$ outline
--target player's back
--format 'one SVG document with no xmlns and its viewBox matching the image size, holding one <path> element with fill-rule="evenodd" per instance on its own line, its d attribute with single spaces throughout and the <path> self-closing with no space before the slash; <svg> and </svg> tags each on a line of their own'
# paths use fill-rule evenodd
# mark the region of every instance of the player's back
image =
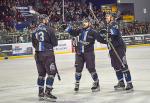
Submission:
<svg viewBox="0 0 150 103">
<path fill-rule="evenodd" d="M 32 43 L 35 49 L 35 51 L 39 52 L 42 51 L 53 51 L 53 47 L 57 45 L 58 43 L 56 42 L 58 42 L 55 36 L 55 34 L 52 29 L 50 29 L 47 25 L 41 24 L 40 24 L 33 33 L 32 36 Z M 55 39 L 52 39 L 53 38 Z"/>
</svg>

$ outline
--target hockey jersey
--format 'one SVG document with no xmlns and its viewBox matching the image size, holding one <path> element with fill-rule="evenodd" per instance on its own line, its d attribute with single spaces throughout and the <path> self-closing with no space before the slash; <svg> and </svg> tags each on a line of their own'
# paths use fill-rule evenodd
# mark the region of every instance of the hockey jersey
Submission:
<svg viewBox="0 0 150 103">
<path fill-rule="evenodd" d="M 41 24 L 33 31 L 32 36 L 32 44 L 35 49 L 36 52 L 49 51 L 53 51 L 53 47 L 58 45 L 58 41 L 55 35 L 55 33 L 53 29 L 44 24 Z"/>
<path fill-rule="evenodd" d="M 118 23 L 116 22 L 112 22 L 110 25 L 109 23 L 105 29 L 106 30 L 105 34 L 104 32 L 99 32 L 98 39 L 99 37 L 98 41 L 99 39 L 99 42 L 107 44 L 106 38 L 106 33 L 108 33 L 108 37 L 110 41 L 113 45 L 114 47 L 125 46 L 125 44 L 122 38 L 121 33 L 119 29 Z M 101 34 L 104 33 L 105 35 Z"/>
<path fill-rule="evenodd" d="M 94 51 L 94 45 L 95 41 L 97 38 L 97 32 L 95 31 L 91 28 L 83 29 L 85 28 L 77 29 L 73 29 L 70 27 L 69 26 L 66 30 L 68 33 L 74 37 L 73 40 L 74 38 L 73 42 L 74 48 L 75 46 L 75 51 L 78 53 L 82 53 L 92 51 Z"/>
</svg>

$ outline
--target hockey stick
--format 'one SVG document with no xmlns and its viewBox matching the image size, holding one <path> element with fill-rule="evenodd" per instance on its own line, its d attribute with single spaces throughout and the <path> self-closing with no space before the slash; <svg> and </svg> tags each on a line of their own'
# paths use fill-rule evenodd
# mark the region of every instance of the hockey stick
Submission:
<svg viewBox="0 0 150 103">
<path fill-rule="evenodd" d="M 108 37 L 109 33 L 108 32 L 108 26 L 107 28 L 106 41 L 108 44 L 109 46 L 110 44 L 110 46 L 113 50 L 115 53 L 115 54 L 122 65 L 124 69 L 125 67 L 125 66 L 119 55 L 111 42 Z M 92 8 L 92 4 L 90 2 L 90 10 L 93 16 L 99 25 L 101 25 L 99 21 L 94 13 L 93 9 Z"/>
<path fill-rule="evenodd" d="M 108 37 L 109 33 L 107 32 L 106 37 L 106 43 L 107 41 L 109 46 L 110 44 L 110 46 L 113 50 L 118 59 L 122 65 L 123 68 L 125 68 L 125 64 L 124 64 L 116 50 Z M 108 31 L 108 27 L 107 26 L 107 31 Z"/>
<path fill-rule="evenodd" d="M 101 21 L 98 20 L 94 12 L 92 7 L 92 3 L 89 3 L 89 9 L 94 18 L 98 24 L 100 26 L 101 26 L 102 29 L 104 26 L 104 24 L 101 19 Z"/>
<path fill-rule="evenodd" d="M 94 13 L 93 9 L 92 8 L 92 3 L 89 3 L 89 6 L 91 13 L 99 25 L 100 23 L 95 14 Z"/>
<path fill-rule="evenodd" d="M 59 81 L 61 81 L 61 78 L 57 68 L 56 63 L 55 64 L 57 76 Z"/>
<path fill-rule="evenodd" d="M 32 9 L 28 11 L 30 12 L 28 13 L 34 14 L 38 16 L 40 15 L 38 12 Z"/>
</svg>

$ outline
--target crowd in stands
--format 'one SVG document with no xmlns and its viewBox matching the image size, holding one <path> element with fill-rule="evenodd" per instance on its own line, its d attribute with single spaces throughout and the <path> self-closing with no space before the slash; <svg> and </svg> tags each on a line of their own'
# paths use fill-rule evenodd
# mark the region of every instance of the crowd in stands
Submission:
<svg viewBox="0 0 150 103">
<path fill-rule="evenodd" d="M 52 26 L 56 28 L 56 30 L 60 30 L 60 26 L 64 21 L 67 22 L 77 22 L 82 20 L 87 17 L 89 18 L 91 17 L 88 4 L 82 3 L 81 0 L 64 0 L 65 2 L 65 17 L 63 22 L 62 11 L 62 0 L 0 0 L 0 30 L 7 32 L 11 32 L 24 31 L 24 29 L 18 29 L 20 28 L 20 24 L 22 24 L 21 27 L 24 28 L 30 32 L 36 25 L 37 21 L 35 16 L 23 16 L 19 10 L 18 11 L 17 7 L 26 7 L 30 6 L 36 11 L 42 14 L 46 14 L 49 15 Z M 142 34 L 150 33 L 150 24 L 132 23 L 128 24 L 127 24 L 122 28 L 121 29 L 123 35 L 127 35 Z M 93 7 L 95 13 L 98 19 L 102 19 L 104 13 L 95 7 Z M 16 37 L 18 38 L 21 38 L 22 36 L 20 34 Z M 1 37 L 1 33 L 0 35 Z"/>
<path fill-rule="evenodd" d="M 129 35 L 142 34 L 146 34 L 150 33 L 150 23 L 126 23 L 126 25 L 123 25 L 123 27 L 121 29 L 123 35 Z"/>
<path fill-rule="evenodd" d="M 10 31 L 11 31 L 15 29 L 15 25 L 19 22 L 24 22 L 29 21 L 27 26 L 31 25 L 32 24 L 36 22 L 33 22 L 35 19 L 31 17 L 24 17 L 16 8 L 17 7 L 19 7 L 32 6 L 34 10 L 42 14 L 46 14 L 49 15 L 51 23 L 52 22 L 62 22 L 62 0 L 1 0 L 0 3 L 0 22 L 3 23 L 4 23 L 6 29 Z M 77 21 L 81 20 L 89 15 L 88 6 L 85 4 L 81 4 L 80 0 L 65 0 L 65 22 L 73 21 Z M 28 19 L 30 18 L 30 20 Z"/>
</svg>

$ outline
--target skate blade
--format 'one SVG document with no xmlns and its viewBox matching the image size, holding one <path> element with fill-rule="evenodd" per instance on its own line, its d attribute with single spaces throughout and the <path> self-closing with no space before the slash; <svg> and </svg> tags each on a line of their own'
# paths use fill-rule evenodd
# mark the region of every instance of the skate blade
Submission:
<svg viewBox="0 0 150 103">
<path fill-rule="evenodd" d="M 50 97 L 45 97 L 45 100 L 51 102 L 56 102 L 56 99 L 48 98 Z"/>
<path fill-rule="evenodd" d="M 79 92 L 79 89 L 74 89 L 74 92 L 77 93 Z"/>
<path fill-rule="evenodd" d="M 126 89 L 124 88 L 114 88 L 116 92 L 117 91 L 124 91 Z"/>
<path fill-rule="evenodd" d="M 42 101 L 46 98 L 43 97 L 39 97 L 39 101 Z"/>
<path fill-rule="evenodd" d="M 92 90 L 92 92 L 99 92 L 100 90 L 100 88 L 99 88 Z"/>
<path fill-rule="evenodd" d="M 75 93 L 79 93 L 79 89 L 78 91 L 74 91 Z"/>
<path fill-rule="evenodd" d="M 128 90 L 125 91 L 128 93 L 130 93 L 134 91 L 133 87 L 132 89 Z"/>
</svg>

